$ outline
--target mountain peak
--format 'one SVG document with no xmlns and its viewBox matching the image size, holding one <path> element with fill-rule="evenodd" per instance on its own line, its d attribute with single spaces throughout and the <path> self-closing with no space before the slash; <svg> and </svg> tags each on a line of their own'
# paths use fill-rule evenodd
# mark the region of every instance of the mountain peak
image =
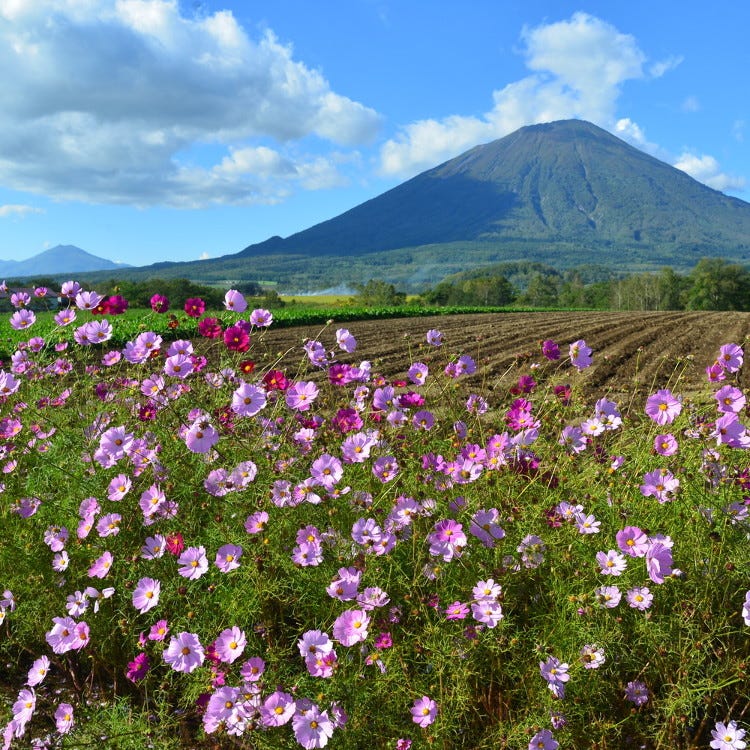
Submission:
<svg viewBox="0 0 750 750">
<path fill-rule="evenodd" d="M 48 249 L 24 261 L 8 261 L 0 260 L 0 276 L 7 277 L 46 276 L 98 271 L 115 270 L 125 266 L 91 254 L 77 246 L 60 244 Z"/>
</svg>

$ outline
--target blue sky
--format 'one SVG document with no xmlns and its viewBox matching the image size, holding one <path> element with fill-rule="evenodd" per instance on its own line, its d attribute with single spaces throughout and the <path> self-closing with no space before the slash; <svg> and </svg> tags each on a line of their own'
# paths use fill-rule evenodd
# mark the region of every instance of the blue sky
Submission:
<svg viewBox="0 0 750 750">
<path fill-rule="evenodd" d="M 21 261 L 57 244 L 74 244 L 96 255 L 136 265 L 165 260 L 190 260 L 232 253 L 272 235 L 286 236 L 336 215 L 477 144 L 499 138 L 526 124 L 574 117 L 590 120 L 716 189 L 750 201 L 750 44 L 750 5 L 734 0 L 648 0 L 573 2 L 565 0 L 467 0 L 320 0 L 231 1 L 227 0 L 0 0 L 0 259 Z"/>
</svg>

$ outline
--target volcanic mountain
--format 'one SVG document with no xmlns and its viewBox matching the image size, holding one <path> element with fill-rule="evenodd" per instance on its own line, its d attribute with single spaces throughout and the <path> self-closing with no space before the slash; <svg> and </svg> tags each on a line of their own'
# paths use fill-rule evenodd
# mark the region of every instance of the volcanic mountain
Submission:
<svg viewBox="0 0 750 750">
<path fill-rule="evenodd" d="M 58 245 L 23 261 L 5 260 L 0 259 L 0 276 L 9 278 L 14 277 L 38 276 L 42 275 L 51 276 L 93 271 L 121 269 L 125 266 L 94 255 L 72 245 Z"/>
<path fill-rule="evenodd" d="M 203 279 L 247 278 L 276 281 L 284 288 L 311 289 L 378 278 L 413 288 L 435 283 L 449 274 L 497 262 L 525 260 L 543 262 L 560 269 L 591 262 L 625 271 L 655 270 L 665 266 L 687 271 L 702 257 L 721 257 L 744 264 L 750 255 L 750 204 L 702 185 L 687 174 L 639 150 L 593 124 L 578 119 L 527 126 L 503 138 L 476 147 L 336 217 L 285 238 L 273 237 L 230 256 L 188 264 L 161 264 L 150 273 L 177 273 Z"/>
</svg>

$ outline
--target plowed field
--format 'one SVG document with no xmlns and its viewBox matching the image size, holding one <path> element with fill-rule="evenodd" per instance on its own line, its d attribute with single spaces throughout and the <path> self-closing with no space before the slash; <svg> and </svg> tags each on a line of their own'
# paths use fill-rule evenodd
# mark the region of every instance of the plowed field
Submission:
<svg viewBox="0 0 750 750">
<path fill-rule="evenodd" d="M 335 348 L 335 328 L 347 327 L 359 342 L 355 355 L 346 355 L 346 361 L 371 360 L 374 369 L 388 377 L 404 375 L 410 361 L 423 361 L 436 367 L 449 356 L 463 353 L 471 355 L 477 361 L 477 372 L 467 380 L 470 384 L 491 389 L 511 383 L 535 361 L 542 361 L 539 344 L 548 337 L 557 341 L 565 357 L 570 343 L 582 337 L 593 350 L 594 365 L 580 373 L 569 367 L 564 370 L 566 379 L 592 395 L 639 393 L 670 386 L 685 394 L 706 390 L 705 368 L 714 361 L 721 344 L 731 342 L 743 345 L 750 334 L 750 313 L 716 312 L 539 312 L 441 316 L 332 324 L 322 335 L 320 327 L 303 327 L 270 331 L 266 339 L 270 351 L 284 351 L 308 338 L 319 338 L 325 346 Z M 425 333 L 432 328 L 443 331 L 445 344 L 440 350 L 425 345 Z M 299 359 L 299 353 L 282 361 L 289 366 Z M 741 376 L 743 386 L 750 386 L 750 375 Z"/>
</svg>

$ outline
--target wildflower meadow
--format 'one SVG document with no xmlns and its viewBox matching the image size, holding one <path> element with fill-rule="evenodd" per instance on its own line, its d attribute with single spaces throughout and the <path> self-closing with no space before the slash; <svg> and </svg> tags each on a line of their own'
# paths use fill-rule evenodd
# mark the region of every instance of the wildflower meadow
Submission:
<svg viewBox="0 0 750 750">
<path fill-rule="evenodd" d="M 115 334 L 128 302 L 66 282 L 59 291 L 4 292 L 13 308 L 3 332 L 15 341 L 0 369 L 0 716 L 3 748 L 414 748 L 690 748 L 743 749 L 750 722 L 750 469 L 746 395 L 740 386 L 745 342 L 718 341 L 700 393 L 682 394 L 678 373 L 622 404 L 612 392 L 587 401 L 580 387 L 598 358 L 585 341 L 540 341 L 537 352 L 515 364 L 511 385 L 484 371 L 482 393 L 468 377 L 483 367 L 440 332 L 415 319 L 413 341 L 397 375 L 384 376 L 357 346 L 356 323 L 322 325 L 319 334 L 278 353 L 265 342 L 274 317 L 231 289 L 217 312 L 195 297 L 177 311 L 157 292 L 125 344 Z M 45 301 L 59 297 L 60 305 L 44 313 Z"/>
</svg>

